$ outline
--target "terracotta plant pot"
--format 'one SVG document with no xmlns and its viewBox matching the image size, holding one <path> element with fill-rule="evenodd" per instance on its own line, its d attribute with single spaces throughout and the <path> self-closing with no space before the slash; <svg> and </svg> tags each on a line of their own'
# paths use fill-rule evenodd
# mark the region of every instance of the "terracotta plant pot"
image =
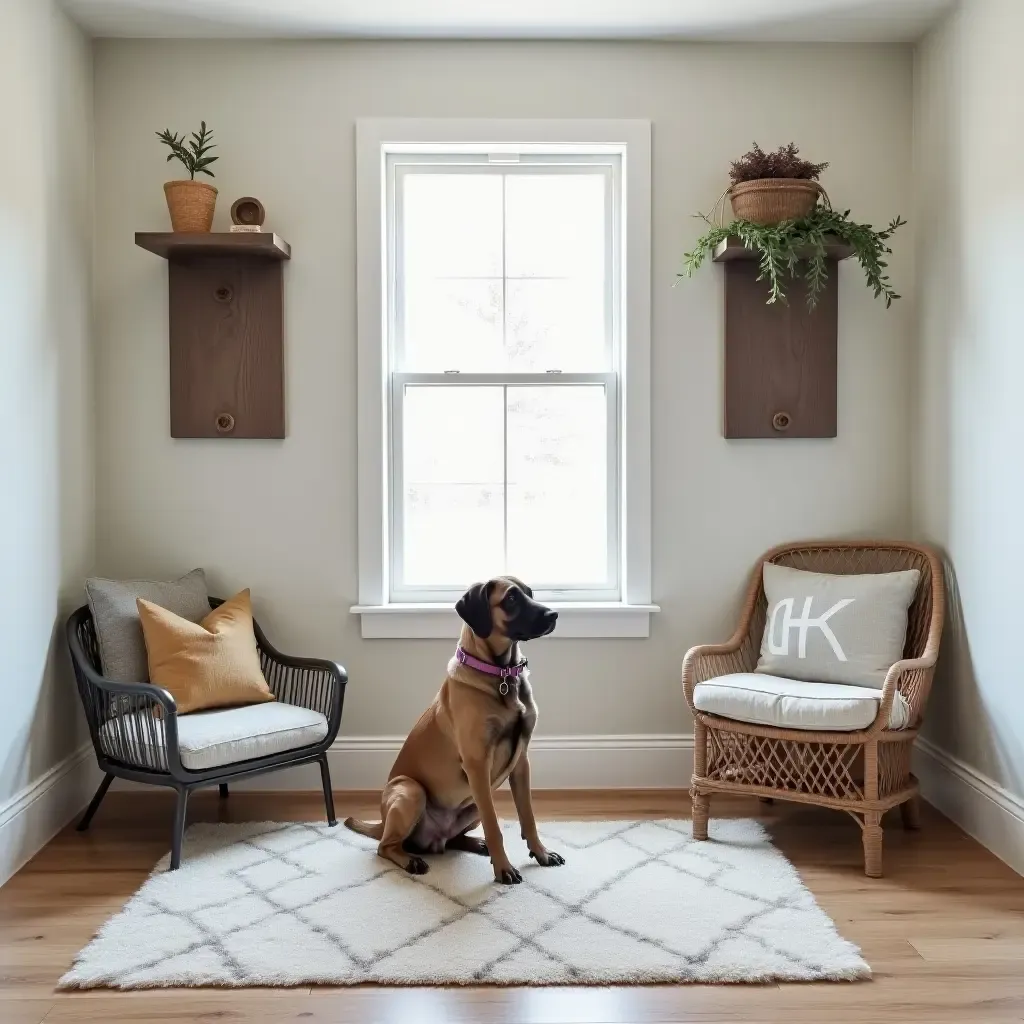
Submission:
<svg viewBox="0 0 1024 1024">
<path fill-rule="evenodd" d="M 785 178 L 765 178 L 735 184 L 729 191 L 733 212 L 737 218 L 768 226 L 776 225 L 782 221 L 801 218 L 811 213 L 822 190 L 820 185 L 813 180 Z"/>
<path fill-rule="evenodd" d="M 218 189 L 204 182 L 189 180 L 177 180 L 163 184 L 173 232 L 211 232 Z"/>
</svg>

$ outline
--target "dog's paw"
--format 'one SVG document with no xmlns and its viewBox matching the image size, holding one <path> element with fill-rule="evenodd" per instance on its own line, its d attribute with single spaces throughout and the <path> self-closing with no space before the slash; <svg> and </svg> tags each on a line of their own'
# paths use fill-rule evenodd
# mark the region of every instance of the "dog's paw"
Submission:
<svg viewBox="0 0 1024 1024">
<path fill-rule="evenodd" d="M 427 873 L 429 869 L 427 862 L 421 858 L 416 856 L 411 856 L 404 869 L 410 874 L 415 875 L 423 875 Z"/>
<path fill-rule="evenodd" d="M 501 884 L 508 885 L 520 884 L 522 880 L 522 876 L 518 870 L 510 865 L 508 867 L 502 868 L 495 868 L 495 880 Z"/>
<path fill-rule="evenodd" d="M 534 859 L 542 866 L 560 866 L 565 864 L 565 860 L 560 854 L 545 849 L 541 851 L 530 851 L 529 856 Z"/>
</svg>

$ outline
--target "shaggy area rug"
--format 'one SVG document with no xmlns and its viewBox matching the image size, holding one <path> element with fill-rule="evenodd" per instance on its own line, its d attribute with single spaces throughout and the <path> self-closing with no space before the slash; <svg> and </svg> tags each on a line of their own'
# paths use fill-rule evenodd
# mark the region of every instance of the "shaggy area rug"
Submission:
<svg viewBox="0 0 1024 1024">
<path fill-rule="evenodd" d="M 416 878 L 375 856 L 375 843 L 343 828 L 310 823 L 195 824 L 187 831 L 182 869 L 169 873 L 165 856 L 140 890 L 78 956 L 59 987 L 292 986 L 315 984 L 592 984 L 674 982 L 748 982 L 861 979 L 871 974 L 857 947 L 842 938 L 787 860 L 771 845 L 761 824 L 750 820 L 714 820 L 709 842 L 693 842 L 689 820 L 548 822 L 541 827 L 545 843 L 565 856 L 565 866 L 545 868 L 528 859 L 517 825 L 506 826 L 506 849 L 524 877 L 520 886 L 495 885 L 488 859 L 460 851 L 428 858 L 430 872 Z"/>
</svg>

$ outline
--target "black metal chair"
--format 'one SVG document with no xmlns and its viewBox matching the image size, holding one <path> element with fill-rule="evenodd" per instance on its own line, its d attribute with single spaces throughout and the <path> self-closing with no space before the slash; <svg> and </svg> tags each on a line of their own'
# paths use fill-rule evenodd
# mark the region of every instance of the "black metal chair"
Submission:
<svg viewBox="0 0 1024 1024">
<path fill-rule="evenodd" d="M 150 683 L 118 683 L 103 677 L 93 619 L 87 605 L 70 615 L 66 628 L 73 665 L 99 766 L 106 774 L 77 828 L 86 831 L 114 777 L 172 788 L 177 792 L 170 869 L 179 868 L 189 792 L 205 786 L 219 785 L 221 797 L 227 797 L 229 781 L 314 762 L 319 763 L 329 826 L 336 825 L 327 752 L 338 734 L 348 674 L 341 665 L 324 660 L 283 655 L 271 645 L 257 623 L 253 623 L 263 673 L 278 702 L 318 712 L 327 719 L 327 734 L 314 744 L 201 770 L 190 770 L 183 765 L 179 744 L 177 704 L 169 692 Z M 211 609 L 223 602 L 210 598 Z"/>
</svg>

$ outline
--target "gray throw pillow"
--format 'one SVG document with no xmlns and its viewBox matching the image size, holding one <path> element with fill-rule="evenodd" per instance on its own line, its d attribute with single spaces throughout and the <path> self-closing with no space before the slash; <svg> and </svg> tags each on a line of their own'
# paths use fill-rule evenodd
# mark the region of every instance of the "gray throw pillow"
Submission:
<svg viewBox="0 0 1024 1024">
<path fill-rule="evenodd" d="M 757 672 L 810 681 L 882 688 L 889 667 L 903 657 L 909 609 L 921 578 L 919 570 L 859 575 L 834 575 L 815 573 L 767 563 L 763 567 L 763 580 L 768 609 Z"/>
<path fill-rule="evenodd" d="M 147 653 L 136 602 L 141 597 L 197 624 L 210 613 L 205 575 L 203 569 L 195 569 L 177 580 L 166 582 L 138 580 L 124 582 L 92 577 L 86 581 L 87 600 L 93 617 L 104 677 L 121 682 L 147 682 L 149 678 Z"/>
</svg>

